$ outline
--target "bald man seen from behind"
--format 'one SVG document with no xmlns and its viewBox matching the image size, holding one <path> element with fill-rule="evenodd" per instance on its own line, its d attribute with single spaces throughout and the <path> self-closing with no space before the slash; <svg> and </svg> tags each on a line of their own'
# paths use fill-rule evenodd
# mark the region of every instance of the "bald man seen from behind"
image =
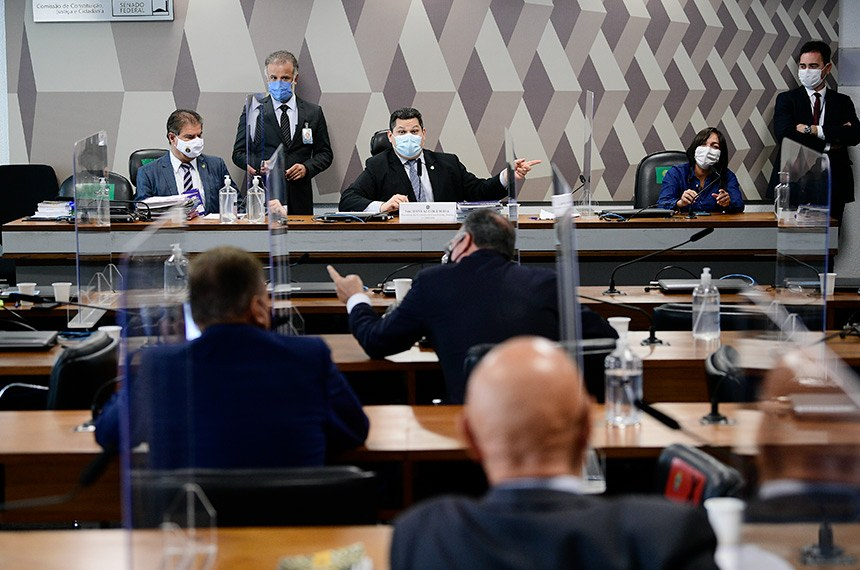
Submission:
<svg viewBox="0 0 860 570">
<path fill-rule="evenodd" d="M 482 499 L 452 497 L 430 500 L 410 510 L 396 521 L 391 551 L 391 569 L 472 568 L 516 569 L 539 568 L 615 569 L 716 568 L 713 558 L 716 541 L 704 512 L 657 497 L 606 498 L 583 495 L 580 471 L 591 428 L 590 405 L 577 367 L 554 342 L 535 337 L 519 337 L 500 344 L 485 357 L 470 377 L 462 419 L 463 432 L 474 458 L 482 464 L 491 487 Z"/>
</svg>

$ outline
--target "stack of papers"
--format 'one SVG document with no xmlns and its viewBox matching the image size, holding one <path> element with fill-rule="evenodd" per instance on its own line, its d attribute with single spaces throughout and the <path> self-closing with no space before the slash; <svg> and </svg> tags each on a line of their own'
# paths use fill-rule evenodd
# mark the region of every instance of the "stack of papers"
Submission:
<svg viewBox="0 0 860 570">
<path fill-rule="evenodd" d="M 69 216 L 72 212 L 72 202 L 68 201 L 43 201 L 38 204 L 36 213 L 30 218 L 37 219 L 55 219 Z"/>
<path fill-rule="evenodd" d="M 472 211 L 480 209 L 491 209 L 497 213 L 502 214 L 503 207 L 500 201 L 478 201 L 476 202 L 457 202 L 457 221 L 463 221 Z"/>
<path fill-rule="evenodd" d="M 194 211 L 194 201 L 188 195 L 175 195 L 173 196 L 155 196 L 144 199 L 143 202 L 149 206 L 153 218 L 159 217 L 165 214 L 174 207 L 181 206 L 186 217 L 190 211 Z"/>
</svg>

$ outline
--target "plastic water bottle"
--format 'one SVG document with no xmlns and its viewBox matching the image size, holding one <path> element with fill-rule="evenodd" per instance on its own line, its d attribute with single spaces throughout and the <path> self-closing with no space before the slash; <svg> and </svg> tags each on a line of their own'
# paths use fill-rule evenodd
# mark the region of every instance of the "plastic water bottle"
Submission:
<svg viewBox="0 0 860 570">
<path fill-rule="evenodd" d="M 254 176 L 251 189 L 250 187 L 247 194 L 247 219 L 249 223 L 263 223 L 265 219 L 265 194 L 259 184 L 260 180 L 260 176 Z"/>
<path fill-rule="evenodd" d="M 178 242 L 172 245 L 172 253 L 164 263 L 164 292 L 171 294 L 184 292 L 187 287 L 187 281 L 189 261 L 184 255 Z"/>
<path fill-rule="evenodd" d="M 779 172 L 779 183 L 774 190 L 775 199 L 774 206 L 775 215 L 778 223 L 787 223 L 790 219 L 790 199 L 789 172 Z"/>
<path fill-rule="evenodd" d="M 99 180 L 99 184 L 95 194 L 95 224 L 99 226 L 110 226 L 110 200 L 109 189 L 105 178 L 101 177 Z"/>
<path fill-rule="evenodd" d="M 628 341 L 628 332 L 630 317 L 613 317 L 608 319 L 610 324 L 618 332 L 619 336 L 615 350 L 605 358 L 605 406 L 606 420 L 609 425 L 622 427 L 637 425 L 640 421 L 640 412 L 635 404 L 635 400 L 641 400 L 643 396 L 643 371 L 641 358 L 630 349 Z"/>
<path fill-rule="evenodd" d="M 224 186 L 220 189 L 219 194 L 220 223 L 234 223 L 238 220 L 237 211 L 237 193 L 236 189 L 232 187 L 230 176 L 226 175 L 224 178 Z"/>
<path fill-rule="evenodd" d="M 699 340 L 714 340 L 720 338 L 720 299 L 719 292 L 716 286 L 712 284 L 710 268 L 705 267 L 702 272 L 700 284 L 694 289 L 692 298 L 693 338 Z"/>
</svg>

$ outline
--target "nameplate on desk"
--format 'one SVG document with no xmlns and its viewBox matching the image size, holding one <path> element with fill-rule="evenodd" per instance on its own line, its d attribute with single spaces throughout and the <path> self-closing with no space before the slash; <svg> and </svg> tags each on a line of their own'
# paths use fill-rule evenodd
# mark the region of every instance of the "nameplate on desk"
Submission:
<svg viewBox="0 0 860 570">
<path fill-rule="evenodd" d="M 399 206 L 399 219 L 400 223 L 456 223 L 457 219 L 457 206 L 455 202 L 415 202 L 413 203 L 401 203 Z"/>
</svg>

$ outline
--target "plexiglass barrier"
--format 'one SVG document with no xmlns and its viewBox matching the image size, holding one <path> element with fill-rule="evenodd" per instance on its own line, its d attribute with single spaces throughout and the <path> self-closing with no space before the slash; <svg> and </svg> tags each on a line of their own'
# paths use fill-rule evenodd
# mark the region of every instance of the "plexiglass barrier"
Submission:
<svg viewBox="0 0 860 570">
<path fill-rule="evenodd" d="M 112 246 L 110 230 L 110 203 L 114 189 L 108 178 L 108 144 L 106 132 L 101 131 L 75 143 L 73 157 L 73 179 L 75 212 L 76 270 L 79 310 L 68 322 L 69 328 L 92 328 L 108 308 L 112 308 L 119 296 L 122 278 L 112 259 Z"/>
<path fill-rule="evenodd" d="M 508 218 L 513 225 L 516 234 L 519 235 L 519 210 L 518 197 L 523 181 L 517 179 L 515 175 L 517 157 L 512 134 L 508 128 L 505 128 L 505 147 L 506 169 L 508 196 Z M 518 241 L 516 243 L 514 255 L 514 259 L 518 264 L 520 261 L 520 253 Z"/>
<path fill-rule="evenodd" d="M 186 217 L 180 205 L 176 212 L 165 216 L 142 231 L 129 246 L 129 253 L 122 258 L 123 285 L 120 318 L 123 329 L 123 379 L 118 398 L 117 421 L 123 470 L 123 519 L 128 529 L 161 529 L 163 535 L 160 541 L 144 540 L 139 532 L 130 533 L 130 568 L 210 568 L 214 562 L 217 546 L 215 530 L 216 515 L 204 493 L 196 486 L 193 473 L 181 469 L 194 465 L 199 454 L 196 415 L 201 378 L 195 371 L 196 363 L 207 360 L 205 355 L 194 355 L 186 342 L 201 334 L 192 320 L 187 291 L 189 262 L 186 256 L 186 225 L 175 221 Z M 99 424 L 107 432 L 101 437 L 109 437 L 112 423 Z"/>
<path fill-rule="evenodd" d="M 585 97 L 584 126 L 584 142 L 582 175 L 584 179 L 582 188 L 580 198 L 577 202 L 577 210 L 580 216 L 586 219 L 595 217 L 596 213 L 593 203 L 593 196 L 591 182 L 592 158 L 593 134 L 594 110 L 594 93 L 586 90 Z"/>
<path fill-rule="evenodd" d="M 826 288 L 827 274 L 833 272 L 830 255 L 830 166 L 828 156 L 803 146 L 786 138 L 782 144 L 779 166 L 781 183 L 777 186 L 775 206 L 778 226 L 775 278 L 776 297 L 781 303 L 799 308 L 795 312 L 809 329 L 823 330 L 826 323 L 826 302 L 833 291 Z"/>
</svg>

